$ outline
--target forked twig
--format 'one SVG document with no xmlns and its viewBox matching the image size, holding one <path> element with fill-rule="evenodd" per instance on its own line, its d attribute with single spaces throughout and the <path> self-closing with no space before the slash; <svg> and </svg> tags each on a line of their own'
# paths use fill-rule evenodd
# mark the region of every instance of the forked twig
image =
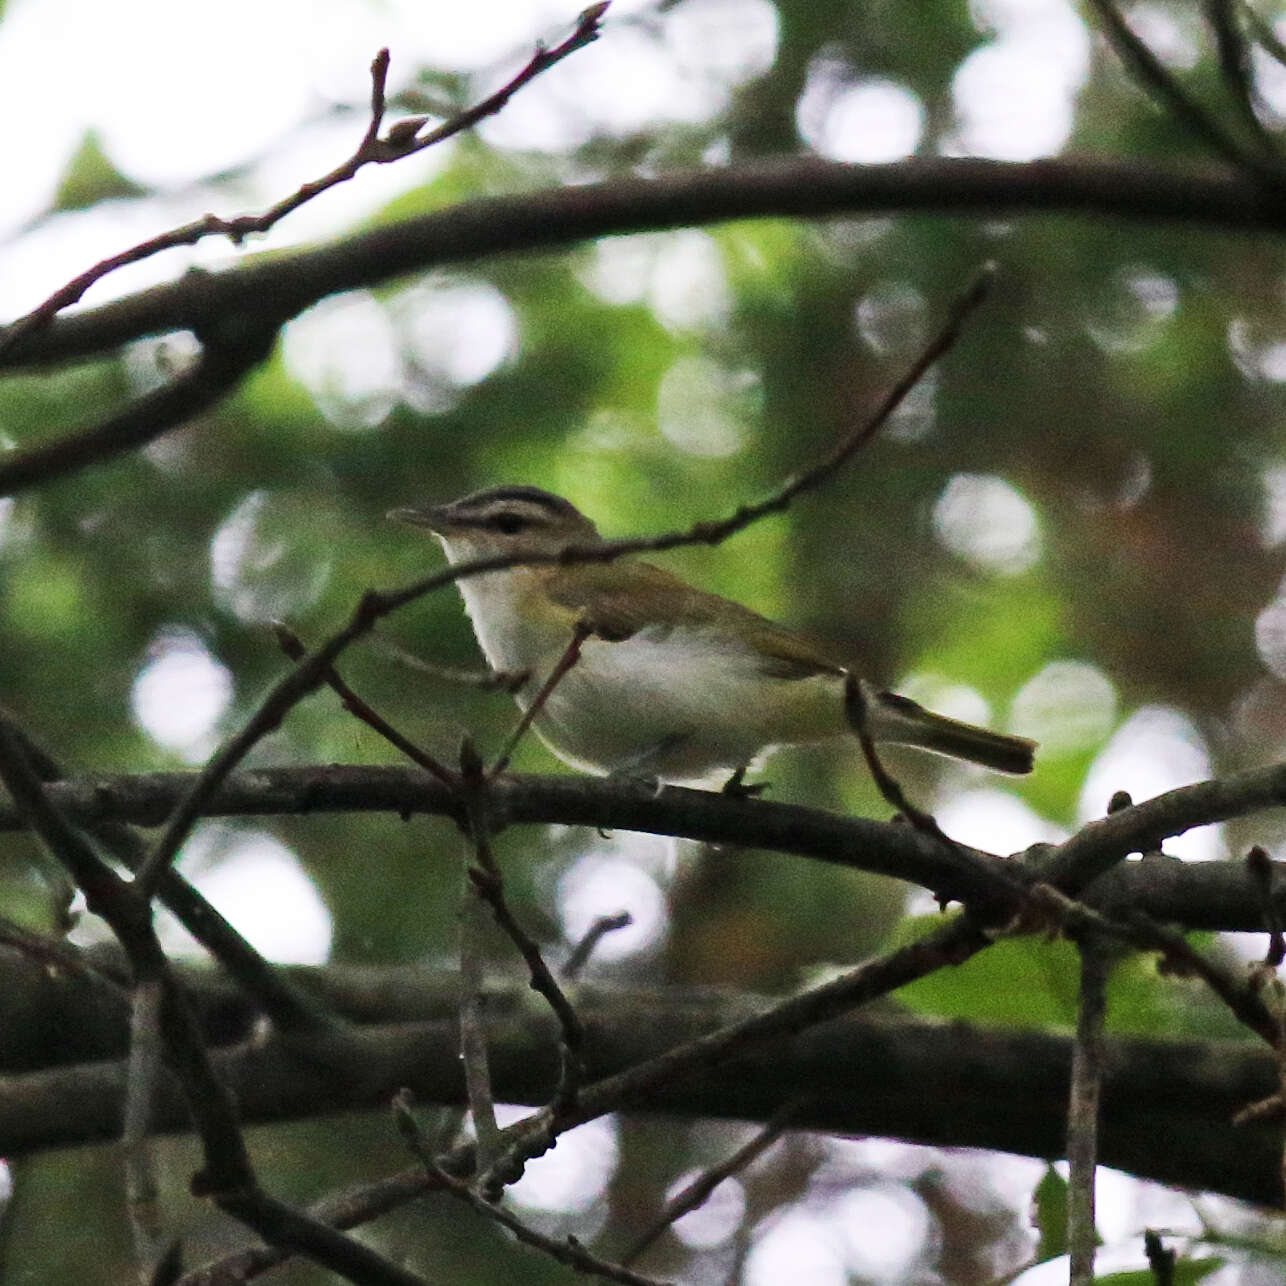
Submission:
<svg viewBox="0 0 1286 1286">
<path fill-rule="evenodd" d="M 380 715 L 345 682 L 334 667 L 329 667 L 324 677 L 327 685 L 338 695 L 346 710 L 371 728 L 413 762 L 420 766 L 445 785 L 453 787 L 459 783 L 458 775 L 407 738 Z M 282 622 L 273 622 L 273 631 L 282 650 L 292 661 L 299 662 L 308 654 L 299 637 Z"/>
</svg>

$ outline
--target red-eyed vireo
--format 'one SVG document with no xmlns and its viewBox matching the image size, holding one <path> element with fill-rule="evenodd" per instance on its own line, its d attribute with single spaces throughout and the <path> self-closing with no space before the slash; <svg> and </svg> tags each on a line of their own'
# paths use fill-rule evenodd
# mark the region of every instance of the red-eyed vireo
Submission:
<svg viewBox="0 0 1286 1286">
<path fill-rule="evenodd" d="M 554 753 L 573 767 L 599 773 L 623 772 L 673 782 L 702 782 L 721 772 L 742 769 L 769 747 L 822 741 L 851 731 L 844 694 L 851 671 L 815 643 L 735 602 L 691 586 L 667 571 L 641 561 L 520 565 L 463 579 L 457 583 L 485 658 L 493 669 L 530 676 L 515 695 L 525 711 L 578 632 L 587 633 L 578 659 L 550 692 L 533 725 Z M 503 486 L 480 491 L 447 504 L 392 510 L 390 518 L 430 529 L 452 563 L 496 555 L 548 554 L 601 541 L 595 525 L 567 500 L 533 486 Z M 1034 742 L 946 718 L 862 680 L 868 730 L 874 740 L 921 748 L 1004 772 L 1025 774 L 1033 767 Z"/>
</svg>

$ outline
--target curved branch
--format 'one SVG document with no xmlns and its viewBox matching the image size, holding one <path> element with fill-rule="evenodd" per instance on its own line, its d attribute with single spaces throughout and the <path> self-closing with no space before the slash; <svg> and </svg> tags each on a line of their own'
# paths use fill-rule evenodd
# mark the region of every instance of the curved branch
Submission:
<svg viewBox="0 0 1286 1286">
<path fill-rule="evenodd" d="M 923 158 L 883 165 L 852 165 L 807 158 L 776 159 L 721 169 L 672 174 L 659 178 L 614 178 L 599 183 L 468 202 L 312 249 L 253 257 L 235 269 L 208 275 L 192 275 L 95 309 L 60 318 L 39 332 L 25 336 L 0 357 L 0 369 L 86 358 L 148 335 L 206 326 L 218 320 L 259 311 L 269 299 L 274 312 L 286 319 L 333 293 L 385 283 L 402 275 L 497 254 L 563 248 L 594 238 L 769 216 L 804 218 L 914 211 L 954 215 L 1072 213 L 1157 222 L 1182 221 L 1236 231 L 1286 232 L 1286 203 L 1262 185 L 1234 172 L 1185 171 L 1129 162 L 1048 160 L 1016 164 L 975 158 Z"/>
<path fill-rule="evenodd" d="M 38 445 L 0 455 L 0 495 L 7 495 L 148 443 L 217 403 L 271 352 L 276 336 L 276 325 L 265 325 L 232 344 L 208 339 L 194 365 L 170 383 L 143 396 L 97 424 Z"/>
</svg>

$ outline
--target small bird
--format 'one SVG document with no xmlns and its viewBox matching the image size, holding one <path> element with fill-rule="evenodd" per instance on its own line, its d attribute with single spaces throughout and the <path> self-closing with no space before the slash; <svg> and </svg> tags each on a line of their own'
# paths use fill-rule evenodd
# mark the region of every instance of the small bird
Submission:
<svg viewBox="0 0 1286 1286">
<path fill-rule="evenodd" d="M 580 770 L 704 784 L 718 773 L 739 772 L 772 747 L 819 742 L 853 732 L 847 699 L 851 670 L 810 640 L 727 598 L 701 590 L 653 564 L 623 559 L 609 563 L 531 564 L 476 575 L 457 582 L 480 646 L 492 669 L 529 676 L 515 695 L 525 712 L 578 634 L 584 639 L 578 658 L 550 691 L 533 724 L 557 757 Z M 447 504 L 395 509 L 388 518 L 427 528 L 438 538 L 451 564 L 491 556 L 549 555 L 602 542 L 595 525 L 570 502 L 543 489 L 521 485 L 487 488 Z M 920 748 L 1007 773 L 1027 773 L 1033 768 L 1034 741 L 994 732 L 930 712 L 911 700 L 858 679 L 866 711 L 866 726 L 874 740 Z"/>
</svg>

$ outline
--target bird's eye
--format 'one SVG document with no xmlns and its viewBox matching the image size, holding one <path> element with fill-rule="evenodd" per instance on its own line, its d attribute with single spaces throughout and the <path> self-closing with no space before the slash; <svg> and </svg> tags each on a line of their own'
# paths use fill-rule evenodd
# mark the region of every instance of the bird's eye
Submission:
<svg viewBox="0 0 1286 1286">
<path fill-rule="evenodd" d="M 526 521 L 518 515 L 510 513 L 503 513 L 492 519 L 492 524 L 496 529 L 505 534 L 516 534 L 526 525 Z"/>
</svg>

